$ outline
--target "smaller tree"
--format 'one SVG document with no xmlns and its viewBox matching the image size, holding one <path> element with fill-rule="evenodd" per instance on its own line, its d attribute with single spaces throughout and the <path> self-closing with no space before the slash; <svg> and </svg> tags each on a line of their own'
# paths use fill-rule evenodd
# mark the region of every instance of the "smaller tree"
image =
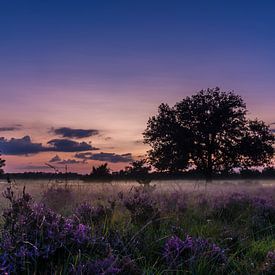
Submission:
<svg viewBox="0 0 275 275">
<path fill-rule="evenodd" d="M 151 166 L 149 165 L 148 164 L 145 159 L 141 159 L 143 160 L 132 161 L 131 166 L 127 167 L 126 168 L 127 173 L 139 183 L 145 185 L 149 185 L 151 181 L 150 176 Z"/>
<path fill-rule="evenodd" d="M 0 174 L 3 174 L 4 172 L 4 170 L 2 169 L 5 165 L 5 159 L 4 161 L 1 157 L 1 153 L 0 156 Z"/>
<path fill-rule="evenodd" d="M 94 179 L 98 179 L 106 181 L 107 179 L 107 181 L 111 180 L 111 174 L 109 166 L 108 168 L 108 163 L 103 163 L 105 164 L 100 165 L 97 167 L 93 166 L 92 171 L 90 175 L 91 178 Z"/>
</svg>

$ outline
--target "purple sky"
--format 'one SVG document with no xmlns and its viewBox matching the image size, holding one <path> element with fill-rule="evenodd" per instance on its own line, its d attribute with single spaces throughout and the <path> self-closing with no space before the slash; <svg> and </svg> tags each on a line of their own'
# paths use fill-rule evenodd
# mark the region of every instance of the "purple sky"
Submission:
<svg viewBox="0 0 275 275">
<path fill-rule="evenodd" d="M 6 171 L 41 170 L 47 162 L 58 156 L 52 163 L 63 167 L 66 162 L 72 171 L 88 172 L 92 165 L 96 165 L 103 161 L 108 161 L 113 169 L 124 167 L 130 159 L 144 154 L 147 148 L 140 142 L 149 116 L 155 114 L 158 106 L 162 102 L 173 104 L 184 97 L 204 88 L 219 86 L 225 90 L 234 90 L 245 98 L 251 117 L 257 117 L 269 123 L 275 122 L 274 106 L 275 66 L 275 4 L 271 1 L 165 1 L 158 0 L 120 1 L 11 1 L 0 2 L 0 135 L 7 165 Z M 64 127 L 81 130 L 97 129 L 97 133 L 83 137 L 58 134 L 55 130 Z M 65 145 L 48 141 L 64 139 L 75 142 L 60 148 Z M 82 152 L 83 142 L 93 148 Z M 84 157 L 76 154 L 88 152 Z M 22 150 L 22 145 L 31 150 Z"/>
</svg>

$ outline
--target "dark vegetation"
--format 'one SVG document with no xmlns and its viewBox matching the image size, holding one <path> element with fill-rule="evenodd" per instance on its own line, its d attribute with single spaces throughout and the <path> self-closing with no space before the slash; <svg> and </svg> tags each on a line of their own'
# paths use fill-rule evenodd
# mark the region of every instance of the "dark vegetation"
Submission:
<svg viewBox="0 0 275 275">
<path fill-rule="evenodd" d="M 3 168 L 5 165 L 5 159 L 4 161 L 1 157 L 0 159 L 0 175 L 3 174 L 4 171 Z M 0 155 L 1 156 L 1 153 Z"/>
<path fill-rule="evenodd" d="M 246 116 L 248 111 L 242 98 L 232 92 L 222 92 L 219 88 L 203 90 L 191 97 L 187 97 L 173 107 L 166 104 L 159 105 L 158 115 L 149 119 L 146 130 L 144 133 L 145 142 L 149 144 L 152 148 L 148 153 L 150 163 L 160 171 L 167 171 L 174 172 L 187 170 L 193 168 L 202 173 L 207 180 L 212 180 L 213 174 L 230 173 L 235 169 L 263 166 L 269 164 L 273 158 L 274 150 L 272 146 L 274 143 L 274 136 L 270 129 L 263 121 L 255 120 L 249 120 Z"/>
<path fill-rule="evenodd" d="M 81 174 L 68 172 L 69 173 L 51 173 L 35 172 L 13 173 L 0 174 L 0 179 L 5 180 L 8 178 L 11 178 L 15 180 L 23 179 L 30 180 L 50 180 L 48 179 L 58 180 L 62 181 L 66 179 L 71 180 L 84 180 L 88 182 L 115 181 L 129 181 L 136 180 L 141 177 L 142 179 L 144 176 L 143 172 L 139 177 L 136 171 L 134 175 L 126 170 L 122 170 L 117 172 L 111 172 L 105 179 L 105 175 L 99 175 L 98 173 L 95 178 L 92 174 L 86 175 Z M 216 180 L 223 179 L 233 179 L 231 180 L 240 179 L 275 179 L 275 169 L 272 167 L 267 167 L 261 170 L 255 169 L 242 169 L 238 171 L 229 173 L 225 172 L 220 173 L 212 175 L 212 179 Z M 152 171 L 148 173 L 148 176 L 145 181 L 160 180 L 200 180 L 205 178 L 201 172 L 194 169 L 188 171 L 172 172 L 167 171 L 163 172 Z"/>
<path fill-rule="evenodd" d="M 61 188 L 56 189 L 54 195 L 59 195 L 59 206 L 52 204 L 53 191 L 46 192 L 42 202 L 36 202 L 24 191 L 18 197 L 10 187 L 4 192 L 4 196 L 9 202 L 9 207 L 4 210 L 0 246 L 0 269 L 3 274 L 275 274 L 275 207 L 274 203 L 275 193 L 274 187 L 259 195 L 239 192 L 212 194 L 201 192 L 167 191 L 163 194 L 152 188 L 141 186 L 129 191 L 116 193 L 112 192 L 104 195 L 109 199 L 97 201 L 94 196 L 92 201 L 73 206 L 74 190 Z M 59 211 L 64 205 L 71 206 L 71 211 L 61 215 Z M 68 200 L 63 200 L 65 192 Z"/>
</svg>

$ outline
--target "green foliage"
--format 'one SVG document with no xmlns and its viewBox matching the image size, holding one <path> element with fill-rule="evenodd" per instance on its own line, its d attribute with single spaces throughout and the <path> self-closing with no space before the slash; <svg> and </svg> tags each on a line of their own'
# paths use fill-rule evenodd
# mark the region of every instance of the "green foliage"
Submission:
<svg viewBox="0 0 275 275">
<path fill-rule="evenodd" d="M 245 274 L 273 274 L 274 268 L 275 247 L 274 236 L 275 221 L 274 216 L 275 206 L 274 201 L 267 199 L 275 190 L 270 188 L 268 196 L 259 198 L 249 194 L 231 193 L 211 196 L 203 192 L 199 195 L 192 192 L 188 193 L 188 197 L 181 191 L 173 192 L 169 195 L 160 196 L 156 190 L 149 190 L 141 186 L 129 192 L 125 191 L 119 194 L 119 200 L 104 201 L 81 204 L 66 217 L 58 214 L 42 204 L 38 204 L 24 191 L 22 197 L 17 198 L 10 188 L 3 194 L 10 202 L 10 207 L 4 211 L 4 221 L 0 243 L 0 266 L 1 270 L 26 274 L 40 274 L 44 272 L 60 274 Z M 255 231 L 254 222 L 259 222 L 260 230 Z M 174 202 L 185 207 L 171 207 Z M 65 193 L 59 191 L 61 202 Z M 64 196 L 64 204 L 71 204 Z M 51 188 L 47 195 L 53 194 Z"/>
</svg>

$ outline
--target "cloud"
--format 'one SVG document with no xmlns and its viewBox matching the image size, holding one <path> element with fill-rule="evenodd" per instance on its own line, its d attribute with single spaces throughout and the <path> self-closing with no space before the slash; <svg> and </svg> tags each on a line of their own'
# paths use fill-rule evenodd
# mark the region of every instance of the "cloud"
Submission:
<svg viewBox="0 0 275 275">
<path fill-rule="evenodd" d="M 87 152 L 83 153 L 79 153 L 75 155 L 75 157 L 80 159 L 87 160 L 94 160 L 108 162 L 114 163 L 125 162 L 129 162 L 133 161 L 133 159 L 131 153 L 121 154 L 121 155 L 113 153 L 106 153 L 102 152 L 100 153 L 94 154 L 90 152 Z"/>
<path fill-rule="evenodd" d="M 54 139 L 49 141 L 47 146 L 43 146 L 42 143 L 33 143 L 29 135 L 22 138 L 11 138 L 10 140 L 3 138 L 5 137 L 0 137 L 0 152 L 6 155 L 21 155 L 36 154 L 40 152 L 78 152 L 94 150 L 99 150 L 86 142 L 78 142 L 67 139 Z"/>
<path fill-rule="evenodd" d="M 66 164 L 64 165 L 69 164 L 75 164 L 84 163 L 87 161 L 85 160 L 80 161 L 78 160 L 72 159 L 68 159 L 66 160 L 62 160 L 59 162 L 57 163 L 60 164 Z"/>
<path fill-rule="evenodd" d="M 77 142 L 72 140 L 66 139 L 55 139 L 48 141 L 48 144 L 52 147 L 47 148 L 49 152 L 50 151 L 67 152 L 77 152 L 93 150 L 98 150 L 98 148 L 93 147 L 89 144 L 85 142 Z"/>
<path fill-rule="evenodd" d="M 0 127 L 0 132 L 14 131 L 18 130 L 23 126 L 20 124 L 13 124 L 15 125 L 5 126 Z"/>
<path fill-rule="evenodd" d="M 10 155 L 23 155 L 39 153 L 40 152 L 45 151 L 45 149 L 41 143 L 33 143 L 31 140 L 30 136 L 25 136 L 22 138 L 12 138 L 8 140 L 3 137 L 0 138 L 0 150 L 3 154 Z"/>
<path fill-rule="evenodd" d="M 84 163 L 87 161 L 84 159 L 80 161 L 75 159 L 70 159 L 64 160 L 66 159 L 62 160 L 58 155 L 55 155 L 51 160 L 50 158 L 49 163 L 62 164 L 75 164 Z"/>
<path fill-rule="evenodd" d="M 53 129 L 53 132 L 57 135 L 61 136 L 65 138 L 84 138 L 94 136 L 99 134 L 99 131 L 95 129 L 74 129 L 67 127 L 63 127 L 61 128 Z"/>
</svg>

